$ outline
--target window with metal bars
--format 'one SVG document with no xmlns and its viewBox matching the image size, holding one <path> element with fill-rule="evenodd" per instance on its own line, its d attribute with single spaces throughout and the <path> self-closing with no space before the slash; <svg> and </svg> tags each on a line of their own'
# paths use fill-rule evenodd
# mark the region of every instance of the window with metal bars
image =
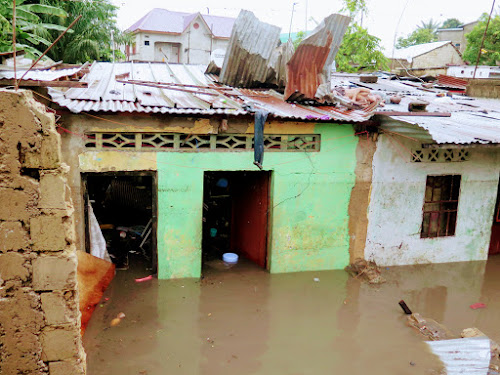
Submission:
<svg viewBox="0 0 500 375">
<path fill-rule="evenodd" d="M 460 189 L 461 175 L 444 175 L 442 176 L 427 176 L 425 196 L 423 208 L 423 216 L 421 234 L 421 238 L 426 238 L 452 236 L 455 234 Z"/>
</svg>

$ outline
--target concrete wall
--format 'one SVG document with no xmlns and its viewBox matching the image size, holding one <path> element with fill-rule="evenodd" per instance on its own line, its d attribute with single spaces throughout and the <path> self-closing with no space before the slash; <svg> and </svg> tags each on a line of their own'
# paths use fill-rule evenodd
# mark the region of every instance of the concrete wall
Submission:
<svg viewBox="0 0 500 375">
<path fill-rule="evenodd" d="M 464 63 L 460 55 L 456 49 L 450 44 L 447 44 L 443 46 L 420 56 L 414 58 L 411 65 L 411 69 L 419 69 L 439 67 L 443 66 L 452 65 L 463 65 Z"/>
<path fill-rule="evenodd" d="M 0 326 L 0 374 L 29 374 L 72 375 L 85 373 L 85 359 L 80 336 L 80 317 L 76 284 L 76 262 L 73 210 L 65 175 L 68 167 L 61 163 L 60 137 L 55 129 L 54 115 L 47 112 L 44 106 L 34 100 L 30 92 L 0 90 Z"/>
<path fill-rule="evenodd" d="M 483 260 L 487 258 L 500 169 L 500 150 L 475 148 L 470 150 L 470 160 L 463 162 L 449 163 L 411 163 L 409 151 L 420 145 L 399 137 L 395 140 L 387 135 L 381 135 L 373 160 L 373 179 L 368 218 L 368 228 L 365 255 L 366 259 L 372 259 L 381 265 L 395 265 Z M 422 211 L 427 175 L 448 175 L 457 173 L 462 176 L 458 209 L 456 232 L 454 236 L 434 238 L 420 238 L 422 219 Z"/>
<path fill-rule="evenodd" d="M 272 171 L 271 192 L 271 208 L 269 251 L 269 272 L 288 272 L 310 270 L 341 269 L 349 263 L 349 224 L 348 209 L 351 191 L 355 183 L 356 147 L 358 140 L 351 125 L 288 123 L 273 122 L 265 126 L 268 134 L 322 134 L 321 152 L 302 153 L 298 152 L 266 152 L 264 166 L 266 170 Z M 201 270 L 202 192 L 204 171 L 223 170 L 257 170 L 253 163 L 253 151 L 225 152 L 129 152 L 110 151 L 98 152 L 83 149 L 82 138 L 67 134 L 65 138 L 65 160 L 75 166 L 72 181 L 75 201 L 81 201 L 79 167 L 82 172 L 149 170 L 158 171 L 158 258 L 160 278 L 199 277 Z M 177 131 L 189 132 L 193 128 L 199 133 L 206 134 L 212 131 L 217 120 L 203 120 L 172 118 L 165 120 L 162 127 L 160 117 L 136 119 L 136 128 L 127 127 L 126 131 L 145 129 L 168 132 L 177 121 Z M 92 129 L 121 128 L 104 122 L 97 123 L 78 116 L 70 116 L 71 130 L 77 133 Z M 254 132 L 250 120 L 229 120 L 229 132 L 237 133 Z M 79 243 L 83 243 L 83 223 L 79 228 Z M 75 210 L 82 223 L 83 212 L 80 206 Z"/>
<path fill-rule="evenodd" d="M 182 34 L 174 34 L 147 32 L 140 31 L 136 35 L 136 54 L 131 55 L 130 59 L 149 61 L 164 61 L 155 51 L 157 43 L 180 43 L 179 56 L 179 63 L 198 64 L 210 64 L 210 53 L 216 49 L 226 49 L 230 39 L 217 38 L 213 38 L 211 32 L 204 21 L 198 16 Z M 199 25 L 198 29 L 194 28 L 195 22 Z M 149 41 L 149 45 L 145 45 L 145 40 Z"/>
</svg>

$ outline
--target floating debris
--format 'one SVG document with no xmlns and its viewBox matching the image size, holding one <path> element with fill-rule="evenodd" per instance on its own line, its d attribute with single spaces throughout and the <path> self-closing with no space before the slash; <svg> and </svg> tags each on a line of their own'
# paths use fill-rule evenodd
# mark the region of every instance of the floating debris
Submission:
<svg viewBox="0 0 500 375">
<path fill-rule="evenodd" d="M 356 278 L 363 277 L 364 280 L 371 284 L 380 284 L 386 281 L 381 275 L 381 271 L 374 261 L 367 261 L 363 259 L 358 258 L 351 264 L 344 269 L 352 276 Z"/>
</svg>

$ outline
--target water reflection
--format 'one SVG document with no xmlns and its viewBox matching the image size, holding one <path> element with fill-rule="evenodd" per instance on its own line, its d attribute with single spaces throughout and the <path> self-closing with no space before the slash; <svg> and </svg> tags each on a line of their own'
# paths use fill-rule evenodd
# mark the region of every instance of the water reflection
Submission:
<svg viewBox="0 0 500 375">
<path fill-rule="evenodd" d="M 457 335 L 465 328 L 476 326 L 495 340 L 500 341 L 500 328 L 497 323 L 500 300 L 497 286 L 500 281 L 500 257 L 487 262 L 459 263 L 391 268 L 382 270 L 387 282 L 375 287 L 349 277 L 344 271 L 329 271 L 271 275 L 245 262 L 230 270 L 206 269 L 204 280 L 151 281 L 140 285 L 132 281 L 137 276 L 132 272 L 119 272 L 105 296 L 111 299 L 96 310 L 84 338 L 88 359 L 88 375 L 111 374 L 215 374 L 322 374 L 331 373 L 354 374 L 428 374 L 440 367 L 438 360 L 430 353 L 417 332 L 407 326 L 398 301 L 403 298 L 412 310 L 442 323 Z M 109 328 L 110 320 L 122 310 L 127 316 L 118 327 Z M 487 308 L 474 311 L 468 306 L 476 302 L 487 303 Z"/>
</svg>

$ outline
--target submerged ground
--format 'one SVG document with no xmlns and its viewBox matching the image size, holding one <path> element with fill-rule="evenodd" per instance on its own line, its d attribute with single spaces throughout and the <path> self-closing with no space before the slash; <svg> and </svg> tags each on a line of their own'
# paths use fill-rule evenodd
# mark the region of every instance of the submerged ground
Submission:
<svg viewBox="0 0 500 375">
<path fill-rule="evenodd" d="M 500 310 L 500 256 L 485 262 L 478 262 L 382 268 L 387 284 L 370 286 L 350 277 L 343 271 L 329 271 L 271 275 L 245 262 L 227 271 L 218 266 L 206 267 L 203 280 L 150 281 L 135 283 L 134 278 L 146 276 L 146 271 L 119 271 L 94 314 L 84 337 L 89 375 L 224 374 L 314 375 L 323 374 L 433 374 L 442 366 L 428 350 L 419 333 L 408 327 L 398 301 L 403 298 L 412 310 L 444 324 L 455 334 L 468 327 L 477 327 L 500 343 L 500 325 L 498 321 Z M 119 325 L 110 327 L 110 323 L 120 311 L 126 315 Z M 481 301 L 488 307 L 474 311 L 468 306 Z"/>
</svg>

